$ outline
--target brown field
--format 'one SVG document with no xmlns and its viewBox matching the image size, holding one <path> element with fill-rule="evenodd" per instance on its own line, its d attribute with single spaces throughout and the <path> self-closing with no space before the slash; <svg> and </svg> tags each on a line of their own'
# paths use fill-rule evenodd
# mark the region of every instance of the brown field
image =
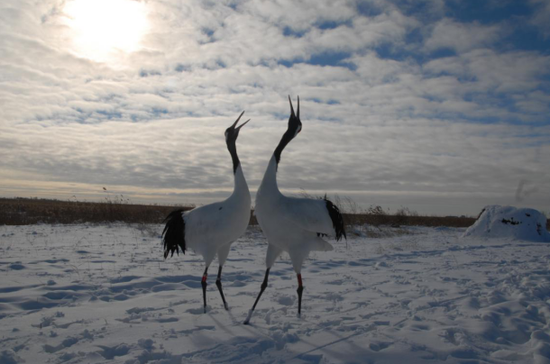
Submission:
<svg viewBox="0 0 550 364">
<path fill-rule="evenodd" d="M 14 198 L 0 198 L 0 225 L 27 225 L 40 223 L 55 224 L 121 222 L 130 223 L 161 223 L 169 212 L 177 208 L 188 210 L 194 208 L 190 206 L 166 206 L 131 204 L 125 203 L 121 200 L 101 202 L 87 202 L 40 199 Z M 353 214 L 344 214 L 345 225 L 357 225 L 366 224 L 378 226 L 383 225 L 401 226 L 405 225 L 436 226 L 463 227 L 470 226 L 476 219 L 468 217 L 447 217 L 419 216 L 415 214 L 397 213 L 393 215 L 386 213 L 382 214 L 372 213 L 357 213 Z M 257 225 L 256 219 L 251 215 L 251 225 Z"/>
<path fill-rule="evenodd" d="M 0 198 L 0 225 L 27 225 L 40 223 L 57 224 L 117 222 L 136 223 L 161 223 L 167 214 L 178 207 L 174 206 L 164 206 L 129 204 L 118 201 L 94 202 L 65 201 L 41 199 L 13 198 L 15 199 Z M 193 207 L 179 206 L 187 210 Z"/>
<path fill-rule="evenodd" d="M 27 225 L 43 223 L 50 224 L 97 223 L 111 223 L 115 222 L 134 223 L 154 223 L 161 224 L 168 213 L 177 208 L 182 208 L 189 211 L 194 206 L 167 206 L 130 204 L 121 199 L 103 202 L 87 202 L 24 198 L 0 198 L 0 225 Z M 406 209 L 402 209 L 393 214 L 384 211 L 380 206 L 363 211 L 354 213 L 344 213 L 344 220 L 347 226 L 364 224 L 376 226 L 384 225 L 397 226 L 422 226 L 435 227 L 439 226 L 454 227 L 469 227 L 476 221 L 474 217 L 440 216 L 421 216 Z M 251 215 L 250 225 L 258 225 L 255 217 Z M 547 224 L 547 229 L 550 229 L 550 219 Z"/>
</svg>

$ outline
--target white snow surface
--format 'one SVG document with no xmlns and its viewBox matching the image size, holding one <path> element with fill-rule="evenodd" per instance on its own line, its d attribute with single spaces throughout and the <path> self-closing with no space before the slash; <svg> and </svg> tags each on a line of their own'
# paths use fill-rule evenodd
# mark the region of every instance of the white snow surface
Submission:
<svg viewBox="0 0 550 364">
<path fill-rule="evenodd" d="M 490 205 L 485 207 L 480 216 L 473 225 L 466 230 L 463 237 L 488 237 L 501 238 L 512 237 L 519 240 L 545 242 L 550 242 L 550 234 L 546 229 L 547 219 L 543 214 L 536 210 L 528 208 L 518 208 L 511 206 Z"/>
<path fill-rule="evenodd" d="M 313 252 L 303 267 L 304 291 L 302 316 L 297 318 L 296 276 L 286 254 L 272 268 L 268 287 L 257 307 L 250 325 L 242 324 L 259 290 L 264 274 L 264 262 L 267 245 L 260 230 L 252 226 L 233 246 L 223 270 L 224 291 L 231 310 L 225 311 L 215 285 L 216 263 L 211 266 L 207 293 L 208 312 L 203 315 L 201 284 L 203 262 L 200 256 L 189 254 L 164 260 L 159 236 L 162 225 L 60 225 L 0 226 L 0 364 L 37 363 L 320 363 L 550 363 L 550 244 L 510 239 L 460 238 L 465 229 L 435 228 L 370 229 L 378 238 L 365 238 L 365 227 L 358 227 L 346 242 L 333 242 L 334 252 Z"/>
</svg>

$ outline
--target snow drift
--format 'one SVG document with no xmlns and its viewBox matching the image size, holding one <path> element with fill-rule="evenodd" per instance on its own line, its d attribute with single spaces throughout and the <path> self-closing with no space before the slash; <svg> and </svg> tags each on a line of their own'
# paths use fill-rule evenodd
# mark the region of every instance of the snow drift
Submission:
<svg viewBox="0 0 550 364">
<path fill-rule="evenodd" d="M 512 238 L 529 241 L 540 242 L 550 242 L 550 234 L 546 229 L 547 219 L 543 214 L 536 210 L 528 208 L 516 208 L 512 206 L 506 206 L 493 205 L 486 206 L 474 224 L 466 230 L 462 237 L 477 237 Z"/>
</svg>

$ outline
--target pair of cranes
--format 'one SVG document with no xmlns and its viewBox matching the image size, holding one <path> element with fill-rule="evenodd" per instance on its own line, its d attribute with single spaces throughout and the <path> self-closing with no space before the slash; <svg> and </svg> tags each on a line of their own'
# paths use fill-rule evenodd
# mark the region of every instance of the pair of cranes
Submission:
<svg viewBox="0 0 550 364">
<path fill-rule="evenodd" d="M 293 140 L 301 130 L 299 96 L 296 114 L 289 96 L 291 114 L 289 118 L 287 131 L 283 135 L 271 158 L 256 196 L 255 215 L 268 241 L 265 276 L 259 293 L 244 323 L 248 324 L 259 300 L 267 286 L 270 270 L 278 256 L 284 251 L 288 253 L 297 276 L 298 284 L 298 315 L 300 315 L 303 290 L 301 268 L 310 251 L 329 251 L 334 248 L 321 237 L 327 235 L 334 235 L 337 241 L 346 236 L 342 215 L 336 206 L 327 199 L 318 199 L 296 198 L 284 196 L 278 189 L 276 175 L 282 152 L 289 142 Z M 168 215 L 162 236 L 165 258 L 181 250 L 183 254 L 189 248 L 202 255 L 206 265 L 201 282 L 203 294 L 204 312 L 206 312 L 206 293 L 208 268 L 217 254 L 219 263 L 216 285 L 220 293 L 225 309 L 228 309 L 221 282 L 221 273 L 232 243 L 244 233 L 249 223 L 251 202 L 249 191 L 236 150 L 236 141 L 240 130 L 249 120 L 236 127 L 244 112 L 236 120 L 225 132 L 226 144 L 232 159 L 234 178 L 234 191 L 226 200 L 203 206 L 187 212 L 180 209 L 174 211 Z"/>
</svg>

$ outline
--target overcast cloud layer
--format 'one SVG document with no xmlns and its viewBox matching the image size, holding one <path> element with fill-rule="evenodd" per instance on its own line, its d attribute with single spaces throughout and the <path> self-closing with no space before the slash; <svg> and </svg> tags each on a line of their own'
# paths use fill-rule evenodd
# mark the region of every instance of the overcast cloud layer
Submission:
<svg viewBox="0 0 550 364">
<path fill-rule="evenodd" d="M 222 134 L 243 109 L 252 120 L 241 132 L 237 146 L 251 190 L 254 195 L 272 152 L 286 128 L 289 111 L 287 95 L 300 95 L 303 131 L 284 151 L 279 171 L 279 186 L 287 192 L 348 196 L 362 206 L 407 207 L 423 213 L 474 215 L 488 203 L 510 204 L 550 211 L 550 3 L 541 0 L 468 2 L 450 1 L 185 1 L 170 0 L 141 2 L 149 20 L 146 32 L 135 52 L 113 51 L 98 58 L 78 52 L 64 10 L 69 1 L 2 0 L 0 7 L 0 196 L 33 196 L 95 200 L 123 193 L 134 202 L 202 204 L 227 196 L 232 187 L 231 161 Z"/>
</svg>

